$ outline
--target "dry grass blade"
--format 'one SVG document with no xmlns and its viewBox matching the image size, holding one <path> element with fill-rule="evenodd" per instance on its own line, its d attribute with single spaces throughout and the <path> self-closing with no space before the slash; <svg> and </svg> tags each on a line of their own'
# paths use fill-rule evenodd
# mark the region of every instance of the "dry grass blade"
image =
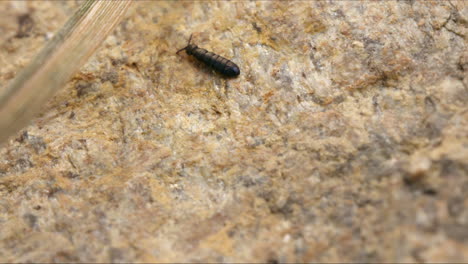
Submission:
<svg viewBox="0 0 468 264">
<path fill-rule="evenodd" d="M 0 90 L 0 144 L 22 128 L 40 111 L 41 107 L 59 88 L 63 87 L 65 83 L 96 49 L 124 15 L 133 0 L 113 1 L 87 0 L 63 27 L 32 61 L 12 82 L 9 86 Z"/>
</svg>

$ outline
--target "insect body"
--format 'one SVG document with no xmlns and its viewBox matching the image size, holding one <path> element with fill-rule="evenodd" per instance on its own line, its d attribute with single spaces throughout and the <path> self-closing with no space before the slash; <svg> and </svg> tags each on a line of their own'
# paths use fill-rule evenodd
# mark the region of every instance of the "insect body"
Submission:
<svg viewBox="0 0 468 264">
<path fill-rule="evenodd" d="M 228 77 L 237 77 L 240 73 L 240 69 L 236 64 L 231 61 L 212 52 L 207 51 L 206 49 L 200 48 L 196 45 L 190 44 L 192 36 L 191 34 L 187 46 L 177 51 L 176 55 L 181 51 L 185 50 L 188 55 L 192 55 L 198 60 L 204 63 L 218 72 Z"/>
</svg>

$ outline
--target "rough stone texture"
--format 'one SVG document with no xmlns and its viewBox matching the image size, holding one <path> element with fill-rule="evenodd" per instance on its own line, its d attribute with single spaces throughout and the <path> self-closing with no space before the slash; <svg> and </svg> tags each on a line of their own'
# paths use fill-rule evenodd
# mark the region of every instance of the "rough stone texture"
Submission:
<svg viewBox="0 0 468 264">
<path fill-rule="evenodd" d="M 76 261 L 95 262 L 161 261 L 288 262 L 308 261 L 411 262 L 468 262 L 468 54 L 467 50 L 468 6 L 465 1 L 387 1 L 383 2 L 327 1 L 274 2 L 270 1 L 159 1 L 139 2 L 130 9 L 125 20 L 59 94 L 51 100 L 37 119 L 0 149 L 0 262 Z M 4 87 L 73 12 L 80 2 L 0 1 L 0 84 Z M 240 78 L 226 80 L 184 54 L 176 55 L 175 51 L 185 45 L 191 32 L 196 44 L 232 59 L 242 68 Z"/>
</svg>

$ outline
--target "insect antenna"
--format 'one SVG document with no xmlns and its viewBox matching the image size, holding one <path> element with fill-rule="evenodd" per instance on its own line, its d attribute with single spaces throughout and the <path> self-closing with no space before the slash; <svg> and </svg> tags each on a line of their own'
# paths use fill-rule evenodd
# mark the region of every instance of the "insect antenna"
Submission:
<svg viewBox="0 0 468 264">
<path fill-rule="evenodd" d="M 193 33 L 192 33 L 189 38 L 187 45 L 187 46 L 177 51 L 176 54 L 177 54 L 182 51 L 187 49 L 187 48 L 190 44 L 192 37 Z"/>
<path fill-rule="evenodd" d="M 176 54 L 177 54 L 182 51 L 187 49 L 188 46 L 185 47 L 177 51 Z"/>
</svg>

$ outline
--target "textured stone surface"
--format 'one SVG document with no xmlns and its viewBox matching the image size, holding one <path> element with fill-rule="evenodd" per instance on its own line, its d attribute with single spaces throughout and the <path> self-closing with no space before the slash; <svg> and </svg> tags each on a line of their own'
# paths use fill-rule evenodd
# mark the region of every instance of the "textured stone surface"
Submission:
<svg viewBox="0 0 468 264">
<path fill-rule="evenodd" d="M 467 48 L 468 5 L 463 1 L 313 2 L 140 1 L 132 7 L 125 20 L 65 88 L 51 100 L 37 119 L 0 149 L 0 262 L 55 261 L 117 262 L 122 261 L 245 261 L 266 262 L 329 261 L 446 261 L 455 262 L 468 261 L 468 131 Z M 10 2 L 0 1 L 0 83 L 3 87 L 29 60 L 80 3 L 70 2 Z M 176 55 L 175 51 L 185 45 L 192 32 L 194 43 L 231 59 L 242 68 L 239 79 L 226 80 L 183 54 Z"/>
</svg>

